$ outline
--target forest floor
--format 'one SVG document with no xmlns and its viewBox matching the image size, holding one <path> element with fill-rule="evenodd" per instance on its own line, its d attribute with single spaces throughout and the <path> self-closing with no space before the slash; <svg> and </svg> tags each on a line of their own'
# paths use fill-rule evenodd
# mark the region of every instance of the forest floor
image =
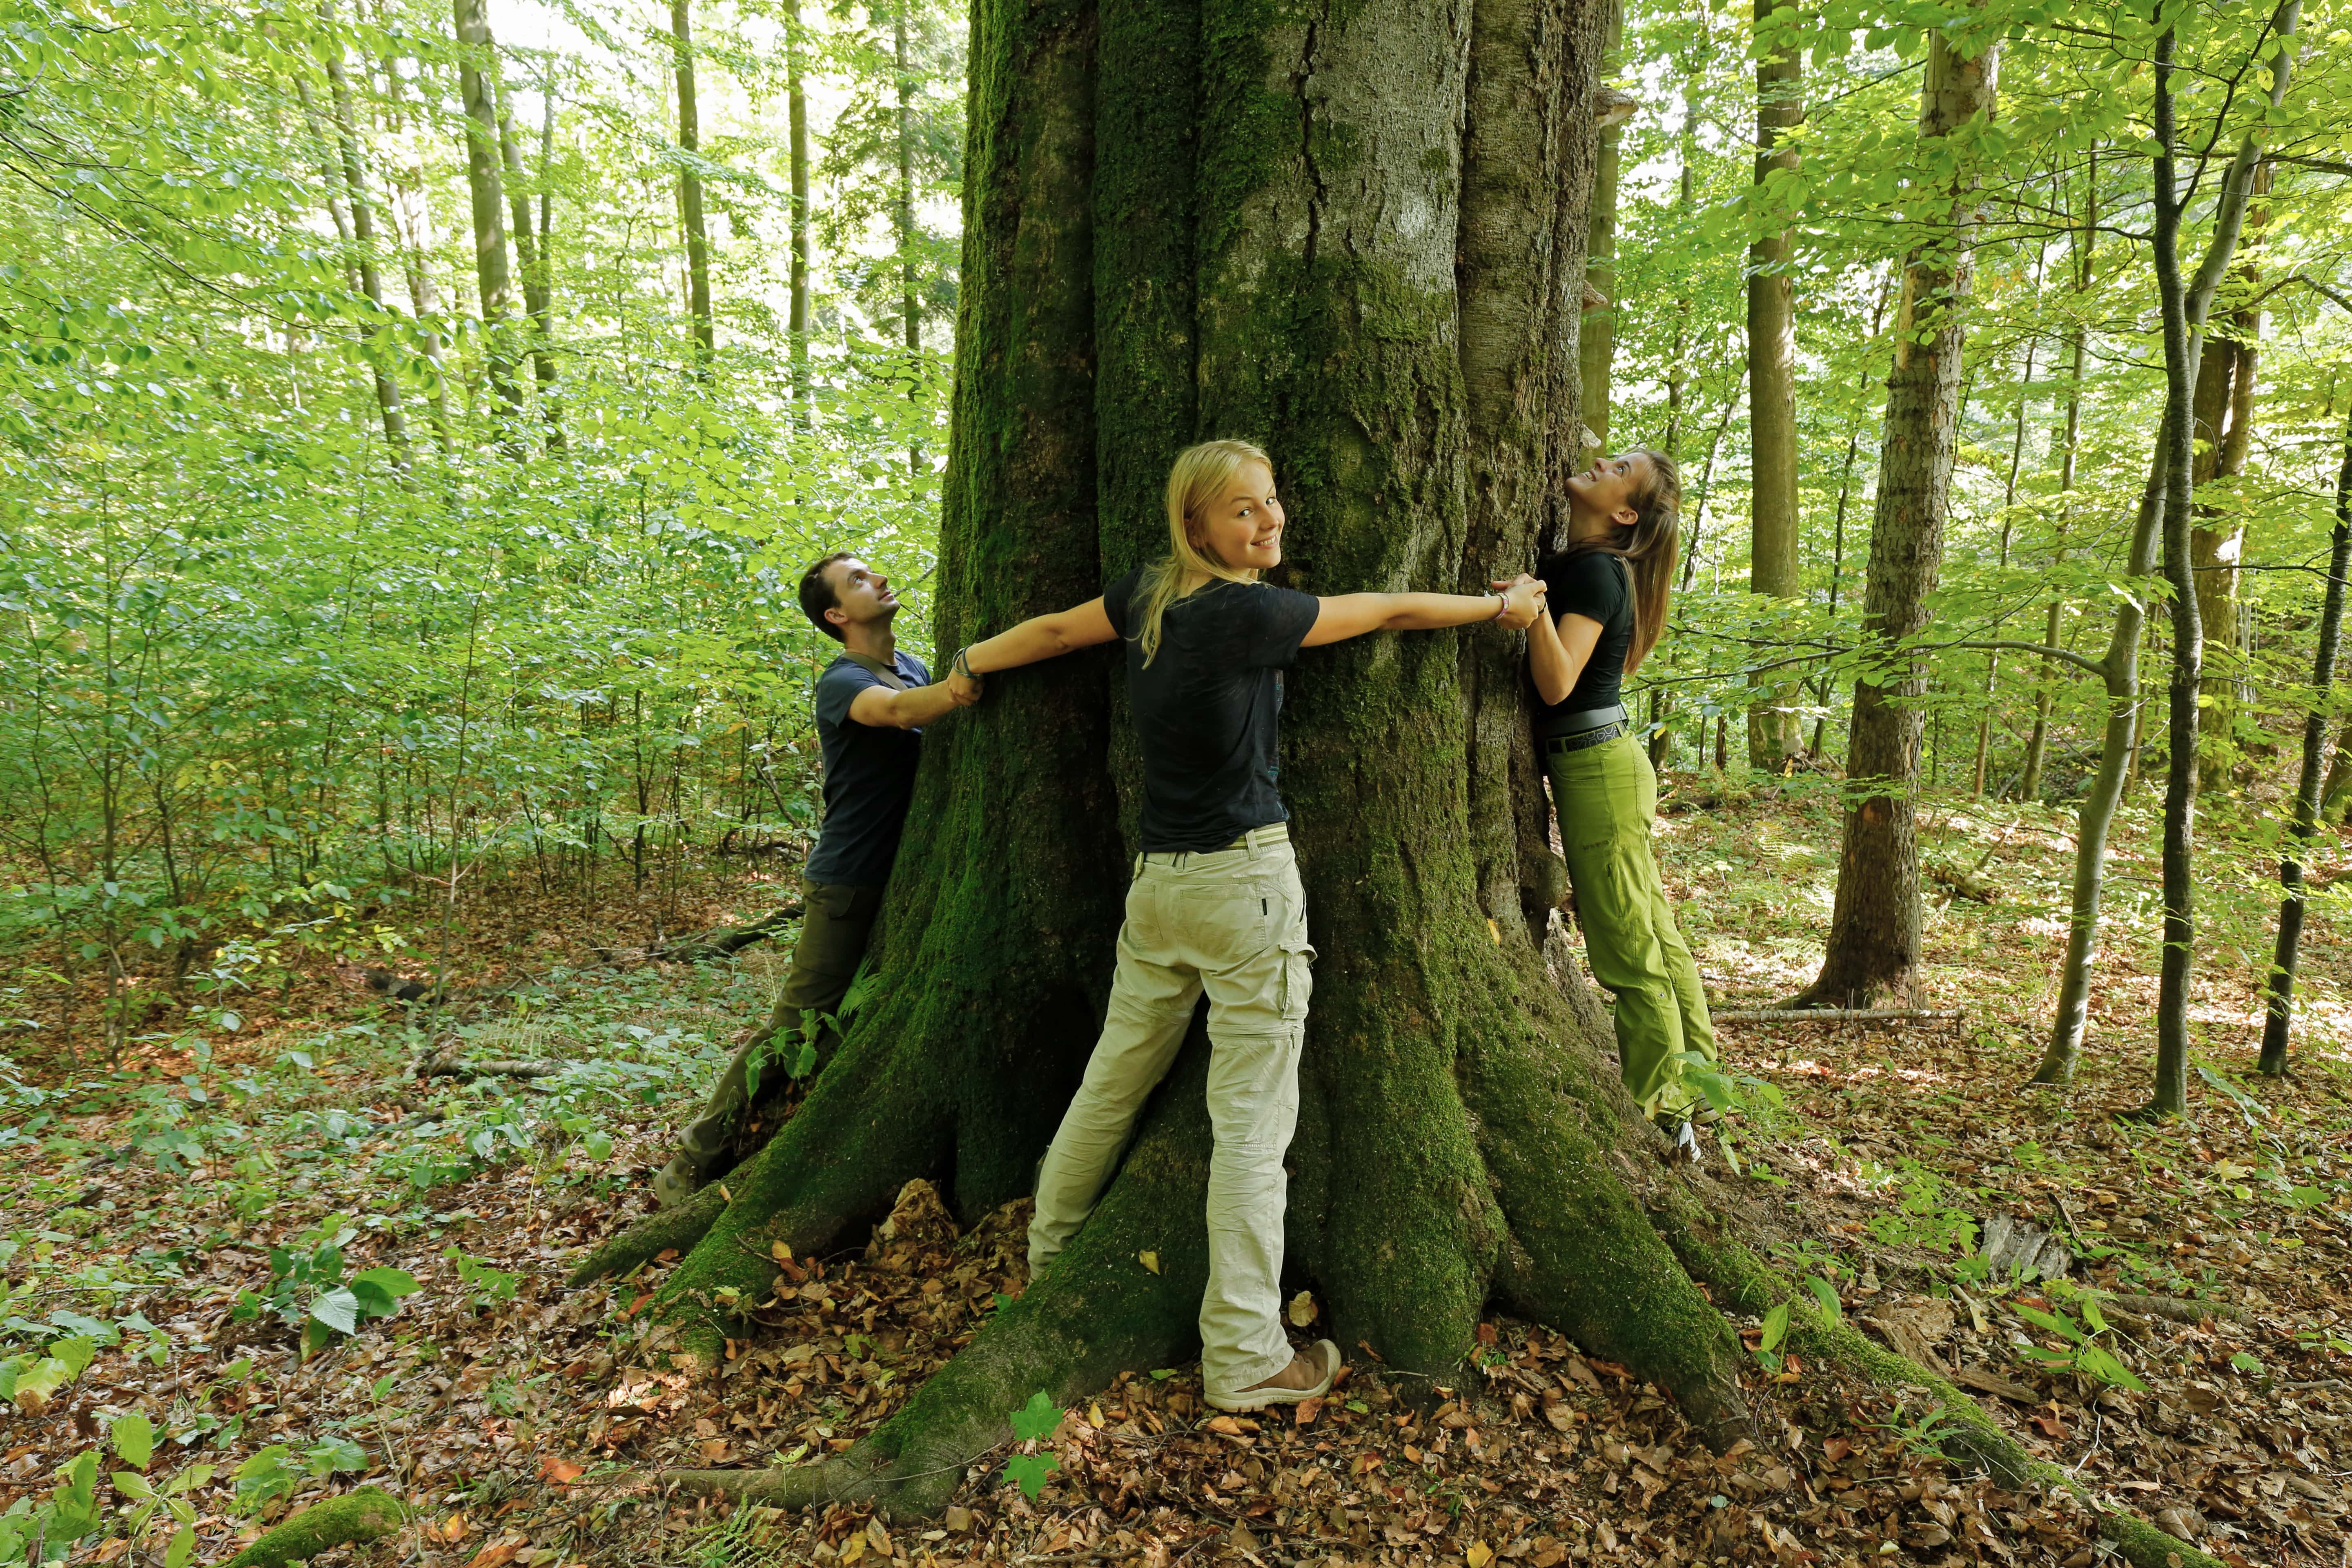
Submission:
<svg viewBox="0 0 2352 1568">
<path fill-rule="evenodd" d="M 1408 1409 L 1363 1363 L 1328 1400 L 1260 1419 L 1209 1418 L 1192 1364 L 1133 1374 L 1064 1415 L 1050 1436 L 984 1456 L 942 1519 L 892 1526 L 855 1507 L 802 1515 L 686 1502 L 633 1478 L 649 1467 L 792 1464 L 849 1446 L 1021 1287 L 1021 1205 L 960 1233 L 926 1186 L 910 1186 L 888 1225 L 836 1256 L 793 1260 L 769 1332 L 700 1381 L 672 1371 L 645 1318 L 646 1278 L 568 1292 L 562 1279 L 581 1250 L 646 1210 L 645 1184 L 740 1026 L 764 1012 L 787 948 L 771 943 L 705 967 L 602 962 L 646 933 L 646 906 L 611 897 L 584 910 L 514 885 L 467 909 L 457 945 L 473 979 L 519 984 L 457 1009 L 467 1058 L 561 1059 L 554 1077 L 407 1079 L 418 1022 L 342 970 L 310 970 L 227 1033 L 152 1038 L 116 1072 L 29 1060 L 0 1086 L 0 1184 L 7 1193 L 0 1346 L 16 1404 L 0 1418 L 0 1503 L 22 1522 L 80 1469 L 100 1518 L 75 1561 L 218 1563 L 288 1510 L 365 1483 L 398 1493 L 414 1515 L 395 1536 L 315 1561 L 445 1568 L 534 1564 L 958 1563 L 1351 1565 L 1914 1562 L 2091 1564 L 2106 1554 L 2084 1510 L 1957 1471 L 1934 1447 L 1946 1416 L 1916 1389 L 1887 1395 L 1780 1353 L 1748 1323 L 1760 1446 L 1711 1457 L 1661 1395 L 1547 1331 L 1497 1317 L 1435 1409 Z M 2071 1089 L 2029 1089 L 2054 979 L 2072 819 L 2053 811 L 1948 800 L 1927 811 L 1922 836 L 1939 900 L 1928 914 L 1931 1005 L 1960 1016 L 1896 1028 L 1724 1023 L 1727 1063 L 1759 1084 L 1730 1158 L 1802 1238 L 1780 1260 L 1873 1333 L 1968 1382 L 2000 1423 L 2092 1489 L 2236 1564 L 2352 1564 L 2352 945 L 2327 894 L 2305 941 L 2309 994 L 2290 1079 L 2253 1076 L 2254 987 L 2271 915 L 2262 834 L 2210 815 L 2192 1120 L 2148 1127 L 2116 1120 L 2145 1099 L 2155 984 L 2152 851 L 2117 856 L 2092 1042 Z M 1827 921 L 1837 822 L 1820 790 L 1746 791 L 1685 777 L 1665 813 L 1661 854 L 1709 987 L 1726 1009 L 1769 1004 L 1810 978 Z M 710 870 L 693 885 L 705 916 L 762 914 L 790 883 L 774 864 Z M 1057 1461 L 1033 1499 L 1008 1474 L 1025 1449 Z M 149 1486 L 181 1506 L 131 1535 Z M 2033 1247 L 2054 1277 L 2009 1269 Z"/>
</svg>

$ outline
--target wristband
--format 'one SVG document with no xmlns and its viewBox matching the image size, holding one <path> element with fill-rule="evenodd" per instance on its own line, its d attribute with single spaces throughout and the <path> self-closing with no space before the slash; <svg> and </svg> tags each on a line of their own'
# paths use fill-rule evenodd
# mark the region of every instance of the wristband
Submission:
<svg viewBox="0 0 2352 1568">
<path fill-rule="evenodd" d="M 951 660 L 950 666 L 951 673 L 960 674 L 967 679 L 976 680 L 980 679 L 970 669 L 967 659 L 969 648 L 965 647 L 958 650 Z"/>
<path fill-rule="evenodd" d="M 1508 601 L 1507 594 L 1499 593 L 1495 595 L 1497 602 L 1497 607 L 1493 616 L 1487 618 L 1498 622 L 1507 610 Z"/>
</svg>

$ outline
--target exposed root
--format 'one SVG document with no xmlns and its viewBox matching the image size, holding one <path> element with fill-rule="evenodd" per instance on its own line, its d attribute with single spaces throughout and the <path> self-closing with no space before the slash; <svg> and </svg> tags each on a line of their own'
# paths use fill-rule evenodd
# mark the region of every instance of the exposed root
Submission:
<svg viewBox="0 0 2352 1568">
<path fill-rule="evenodd" d="M 601 1245 L 572 1270 L 566 1283 L 577 1288 L 603 1278 L 624 1275 L 667 1249 L 685 1251 L 701 1241 L 728 1204 L 719 1184 L 713 1183 L 698 1190 L 688 1202 L 645 1217 Z"/>
<path fill-rule="evenodd" d="M 1788 1342 L 1792 1349 L 1849 1368 L 1883 1387 L 1913 1387 L 1925 1391 L 1959 1428 L 1947 1442 L 1948 1449 L 1983 1467 L 2006 1487 L 2068 1491 L 2100 1520 L 2101 1531 L 2136 1568 L 2223 1568 L 2219 1560 L 2127 1513 L 2106 1509 L 2093 1492 L 2057 1466 L 2034 1456 L 1993 1420 L 1975 1400 L 1938 1371 L 1878 1344 L 1843 1320 L 1828 1320 L 1811 1298 L 1738 1241 L 1718 1235 L 1712 1226 L 1692 1224 L 1696 1204 L 1668 1205 L 1661 1226 L 1692 1274 L 1727 1294 L 1729 1306 L 1759 1314 L 1785 1302 L 1790 1309 Z"/>
<path fill-rule="evenodd" d="M 362 1488 L 303 1509 L 264 1534 L 227 1562 L 224 1568 L 285 1568 L 285 1564 L 306 1562 L 343 1545 L 372 1542 L 394 1532 L 405 1521 L 405 1510 L 397 1500 L 377 1488 Z"/>
<path fill-rule="evenodd" d="M 1636 1159 L 1624 1146 L 1643 1147 L 1651 1137 L 1630 1098 L 1601 1094 L 1591 1104 L 1566 1092 L 1568 1063 L 1547 1063 L 1525 1044 L 1492 1048 L 1464 1079 L 1464 1096 L 1481 1120 L 1481 1148 L 1497 1187 L 1514 1246 L 1496 1279 L 1499 1293 L 1518 1313 L 1545 1323 L 1672 1393 L 1688 1420 L 1717 1453 L 1755 1434 L 1738 1384 L 1739 1347 L 1722 1314 L 1700 1293 L 1634 1200 Z"/>
<path fill-rule="evenodd" d="M 934 1515 L 952 1499 L 969 1466 L 1011 1441 L 1009 1416 L 1040 1392 L 1063 1404 L 1107 1387 L 1120 1371 L 1176 1361 L 1197 1344 L 1197 1311 L 1207 1276 L 1206 1239 L 1200 1199 L 1209 1142 L 1203 1100 L 1206 1052 L 1189 1053 L 1148 1110 L 1141 1132 L 1098 1209 L 1047 1273 L 988 1322 L 971 1344 L 929 1380 L 902 1408 L 845 1454 L 786 1471 L 669 1471 L 662 1479 L 695 1490 L 782 1507 L 870 1501 L 892 1519 Z M 1140 1260 L 1149 1252 L 1157 1273 Z"/>
</svg>

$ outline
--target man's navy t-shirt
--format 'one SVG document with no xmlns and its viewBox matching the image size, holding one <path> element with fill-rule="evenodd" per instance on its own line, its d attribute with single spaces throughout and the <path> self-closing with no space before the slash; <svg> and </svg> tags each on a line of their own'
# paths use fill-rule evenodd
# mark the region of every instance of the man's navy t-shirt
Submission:
<svg viewBox="0 0 2352 1568">
<path fill-rule="evenodd" d="M 1634 630 L 1635 616 L 1629 573 L 1622 559 L 1606 551 L 1587 551 L 1550 557 L 1538 563 L 1537 574 L 1546 584 L 1549 613 L 1557 619 L 1574 613 L 1597 622 L 1602 627 L 1577 683 L 1559 704 L 1538 705 L 1534 718 L 1535 735 L 1542 741 L 1578 731 L 1574 716 L 1620 704 L 1623 667 Z"/>
<path fill-rule="evenodd" d="M 1224 848 L 1249 830 L 1288 819 L 1276 790 L 1278 721 L 1283 698 L 1281 669 L 1290 664 L 1319 612 L 1318 600 L 1308 595 L 1262 584 L 1213 581 L 1167 606 L 1157 655 L 1147 666 L 1139 640 L 1143 572 L 1118 579 L 1103 595 L 1107 616 L 1126 644 L 1129 688 L 1142 761 L 1144 796 L 1140 831 L 1145 852 L 1210 851 Z"/>
<path fill-rule="evenodd" d="M 919 731 L 862 724 L 849 718 L 850 706 L 866 689 L 890 689 L 885 681 L 844 653 L 821 674 L 815 688 L 815 712 L 824 761 L 825 809 L 817 846 L 804 868 L 805 879 L 820 885 L 878 887 L 887 885 L 913 787 L 920 749 Z M 898 651 L 893 668 L 908 688 L 930 684 L 926 666 L 903 651 Z"/>
</svg>

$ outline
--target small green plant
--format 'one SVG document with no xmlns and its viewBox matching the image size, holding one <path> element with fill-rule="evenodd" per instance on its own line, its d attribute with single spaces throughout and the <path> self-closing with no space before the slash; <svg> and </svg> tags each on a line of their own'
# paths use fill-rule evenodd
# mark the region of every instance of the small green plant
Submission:
<svg viewBox="0 0 2352 1568">
<path fill-rule="evenodd" d="M 1960 1431 L 1960 1424 L 1951 1417 L 1947 1406 L 1939 1403 L 1915 1418 L 1906 1410 L 1898 1409 L 1895 1415 L 1883 1428 L 1894 1436 L 1914 1453 L 1941 1456 L 1946 1444 Z"/>
<path fill-rule="evenodd" d="M 1677 1052 L 1674 1059 L 1680 1064 L 1685 1080 L 1697 1089 L 1713 1110 L 1728 1119 L 1735 1112 L 1759 1123 L 1771 1121 L 1785 1101 L 1779 1086 L 1749 1075 L 1730 1073 L 1696 1051 Z M 1735 1175 L 1745 1174 L 1738 1150 L 1740 1136 L 1732 1121 L 1724 1119 L 1714 1125 L 1717 1143 Z"/>
<path fill-rule="evenodd" d="M 299 1236 L 294 1247 L 274 1246 L 270 1252 L 272 1284 L 266 1299 L 250 1290 L 241 1291 L 231 1316 L 247 1321 L 272 1310 L 289 1326 L 301 1326 L 304 1353 L 313 1353 L 331 1342 L 334 1333 L 353 1334 L 363 1321 L 394 1315 L 401 1300 L 421 1289 L 412 1275 L 392 1267 L 371 1268 L 344 1282 L 342 1247 L 358 1233 L 343 1215 L 332 1215 Z"/>
<path fill-rule="evenodd" d="M 1763 1320 L 1759 1340 L 1754 1352 L 1760 1369 L 1768 1375 L 1777 1375 L 1783 1370 L 1783 1361 L 1778 1350 L 1787 1334 L 1790 1314 L 1790 1303 L 1783 1301 L 1772 1306 Z"/>
<path fill-rule="evenodd" d="M 444 1257 L 457 1272 L 467 1293 L 468 1303 L 478 1310 L 491 1307 L 511 1300 L 516 1294 L 520 1281 L 520 1275 L 499 1270 L 477 1258 L 470 1257 L 453 1246 L 445 1250 Z"/>
<path fill-rule="evenodd" d="M 2062 1312 L 2046 1311 L 2021 1303 L 2014 1308 L 2021 1318 L 2066 1342 L 2066 1348 L 2059 1351 L 2038 1345 L 2022 1346 L 2023 1351 L 2054 1370 L 2076 1372 L 2103 1385 L 2126 1387 L 2145 1394 L 2149 1387 L 2128 1369 L 2115 1353 L 2098 1341 L 2112 1331 L 2094 1297 L 2084 1296 L 2081 1302 L 2084 1321 L 2079 1325 Z"/>
<path fill-rule="evenodd" d="M 1049 1439 L 1069 1413 L 1056 1405 L 1044 1390 L 1035 1393 L 1025 1406 L 1012 1413 L 1010 1419 L 1016 1440 L 1025 1445 Z M 1019 1486 L 1024 1496 L 1033 1501 L 1039 1496 L 1045 1479 L 1058 1466 L 1058 1457 L 1050 1452 L 1018 1454 L 1006 1461 L 1005 1478 Z"/>
<path fill-rule="evenodd" d="M 330 1437 L 312 1444 L 298 1454 L 285 1444 L 272 1444 L 246 1460 L 234 1474 L 238 1505 L 251 1512 L 275 1498 L 291 1494 L 308 1479 L 323 1479 L 337 1472 L 362 1472 L 368 1468 L 365 1454 L 356 1444 L 341 1437 Z"/>
</svg>

